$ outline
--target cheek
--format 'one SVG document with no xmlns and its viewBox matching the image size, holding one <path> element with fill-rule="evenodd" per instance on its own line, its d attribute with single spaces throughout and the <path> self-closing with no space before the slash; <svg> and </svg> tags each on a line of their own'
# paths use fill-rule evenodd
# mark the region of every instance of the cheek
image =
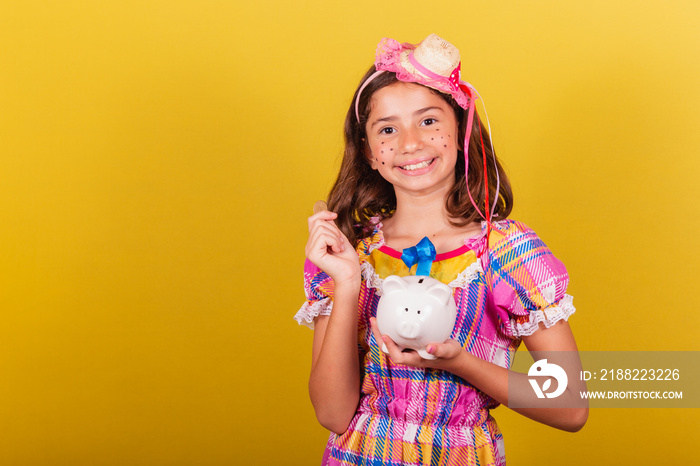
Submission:
<svg viewBox="0 0 700 466">
<path fill-rule="evenodd" d="M 451 148 L 457 151 L 459 151 L 460 146 L 459 141 L 458 132 L 452 133 L 446 133 L 441 141 L 441 145 L 446 148 Z"/>
<path fill-rule="evenodd" d="M 442 131 L 437 127 L 429 137 L 429 142 L 435 147 L 441 149 L 452 149 L 459 150 L 459 145 L 457 140 L 456 133 Z"/>
<path fill-rule="evenodd" d="M 392 143 L 387 141 L 383 141 L 375 144 L 372 149 L 372 155 L 374 162 L 382 165 L 386 165 L 386 161 L 390 159 L 395 153 L 396 149 Z"/>
<path fill-rule="evenodd" d="M 443 148 L 453 148 L 459 151 L 459 144 L 457 140 L 457 133 L 447 132 L 443 132 L 441 133 L 438 129 L 432 138 L 433 142 L 439 146 Z"/>
</svg>

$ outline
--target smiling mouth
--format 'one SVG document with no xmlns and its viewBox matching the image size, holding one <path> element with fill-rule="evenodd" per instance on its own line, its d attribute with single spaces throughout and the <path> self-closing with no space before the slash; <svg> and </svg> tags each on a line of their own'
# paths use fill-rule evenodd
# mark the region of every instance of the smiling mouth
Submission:
<svg viewBox="0 0 700 466">
<path fill-rule="evenodd" d="M 416 170 L 427 167 L 433 163 L 435 159 L 431 159 L 429 160 L 425 160 L 425 161 L 414 164 L 406 165 L 398 167 L 406 171 L 411 171 Z"/>
</svg>

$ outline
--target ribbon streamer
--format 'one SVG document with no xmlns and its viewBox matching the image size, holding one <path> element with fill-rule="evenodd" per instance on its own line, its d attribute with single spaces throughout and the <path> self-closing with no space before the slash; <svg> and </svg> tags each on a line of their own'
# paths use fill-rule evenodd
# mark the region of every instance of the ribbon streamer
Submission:
<svg viewBox="0 0 700 466">
<path fill-rule="evenodd" d="M 403 250 L 401 258 L 409 269 L 414 265 L 418 263 L 415 275 L 418 276 L 430 276 L 430 271 L 436 256 L 436 251 L 434 246 L 428 237 L 424 237 L 417 245 Z"/>
</svg>

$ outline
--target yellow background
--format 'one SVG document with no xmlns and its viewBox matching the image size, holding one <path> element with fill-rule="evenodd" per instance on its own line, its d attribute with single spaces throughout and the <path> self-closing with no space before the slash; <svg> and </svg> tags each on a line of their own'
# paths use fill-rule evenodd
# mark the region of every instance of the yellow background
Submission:
<svg viewBox="0 0 700 466">
<path fill-rule="evenodd" d="M 481 92 L 489 112 L 496 147 L 513 181 L 516 197 L 514 217 L 532 226 L 569 268 L 578 313 L 571 319 L 581 350 L 697 350 L 700 182 L 700 4 L 696 0 L 674 1 L 364 1 L 58 1 L 4 1 L 0 8 L 0 465 L 318 465 L 326 434 L 316 423 L 306 390 L 312 331 L 298 327 L 291 317 L 303 301 L 302 268 L 307 216 L 314 201 L 325 197 L 339 165 L 342 120 L 357 82 L 372 61 L 376 44 L 383 35 L 414 43 L 435 31 L 462 50 L 463 76 Z M 494 412 L 505 435 L 509 464 L 684 464 L 695 458 L 700 426 L 698 410 L 593 410 L 582 433 L 557 432 L 500 408 Z"/>
</svg>

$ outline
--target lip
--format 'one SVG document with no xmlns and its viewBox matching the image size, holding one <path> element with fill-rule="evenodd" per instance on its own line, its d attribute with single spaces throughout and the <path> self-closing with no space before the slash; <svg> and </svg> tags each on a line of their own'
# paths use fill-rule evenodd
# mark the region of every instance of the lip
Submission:
<svg viewBox="0 0 700 466">
<path fill-rule="evenodd" d="M 433 157 L 425 157 L 417 159 L 408 161 L 400 165 L 396 165 L 395 169 L 397 169 L 403 174 L 409 176 L 417 176 L 422 175 L 431 171 L 434 169 L 437 158 Z M 407 166 L 414 165 L 422 163 L 427 161 L 431 162 L 425 167 L 412 170 L 407 170 L 401 167 Z"/>
</svg>

